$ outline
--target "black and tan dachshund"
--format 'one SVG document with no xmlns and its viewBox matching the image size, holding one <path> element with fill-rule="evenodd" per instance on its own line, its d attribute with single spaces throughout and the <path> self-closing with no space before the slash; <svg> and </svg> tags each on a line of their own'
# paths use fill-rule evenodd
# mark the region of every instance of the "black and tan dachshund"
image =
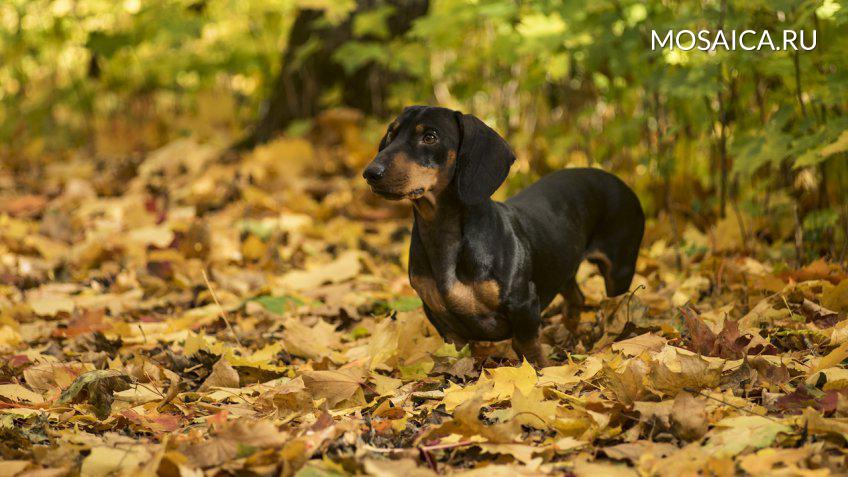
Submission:
<svg viewBox="0 0 848 477">
<path fill-rule="evenodd" d="M 409 262 L 409 282 L 423 300 L 425 314 L 444 338 L 460 347 L 469 341 L 498 341 L 511 338 L 515 352 L 540 366 L 547 362 L 539 342 L 541 312 L 558 293 L 565 298 L 564 312 L 569 329 L 575 329 L 584 298 L 574 278 L 579 265 L 584 258 L 596 264 L 604 277 L 607 294 L 613 297 L 629 290 L 644 229 L 644 214 L 636 195 L 620 179 L 602 170 L 587 168 L 566 169 L 549 174 L 502 204 L 489 198 L 504 181 L 515 158 L 505 140 L 476 117 L 440 107 L 415 106 L 406 108 L 388 129 L 379 146 L 379 153 L 362 174 L 375 193 L 392 200 L 410 199 L 415 207 Z"/>
</svg>

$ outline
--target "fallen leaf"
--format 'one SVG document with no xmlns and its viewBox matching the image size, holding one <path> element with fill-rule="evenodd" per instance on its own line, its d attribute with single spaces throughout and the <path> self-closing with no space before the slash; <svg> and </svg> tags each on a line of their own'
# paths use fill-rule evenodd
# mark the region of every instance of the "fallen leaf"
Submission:
<svg viewBox="0 0 848 477">
<path fill-rule="evenodd" d="M 197 390 L 200 391 L 206 391 L 214 387 L 233 388 L 239 387 L 239 373 L 223 358 L 215 363 L 210 374 Z"/>
<path fill-rule="evenodd" d="M 640 440 L 632 443 L 626 443 L 605 447 L 601 449 L 608 457 L 618 460 L 626 460 L 634 464 L 638 464 L 642 456 L 651 456 L 657 458 L 667 457 L 679 449 L 675 445 L 644 440 Z"/>
<path fill-rule="evenodd" d="M 772 445 L 779 434 L 791 432 L 791 427 L 771 419 L 759 416 L 752 416 L 748 415 L 723 419 L 715 424 L 716 428 L 709 433 L 704 448 L 708 452 L 721 456 L 734 456 L 748 449 L 758 449 Z"/>
<path fill-rule="evenodd" d="M 488 369 L 486 371 L 491 378 L 494 384 L 494 392 L 497 399 L 509 399 L 516 390 L 525 395 L 529 395 L 532 391 L 538 381 L 537 375 L 535 369 L 525 359 L 519 367 L 503 367 Z"/>
<path fill-rule="evenodd" d="M 834 287 L 823 292 L 821 298 L 821 304 L 826 308 L 838 312 L 848 312 L 848 279 L 843 279 Z"/>
<path fill-rule="evenodd" d="M 701 389 L 714 387 L 719 383 L 722 369 L 711 365 L 708 361 L 696 355 L 688 354 L 671 347 L 667 347 L 651 362 L 650 385 L 657 391 L 669 395 L 675 395 L 686 388 L 691 389 Z"/>
<path fill-rule="evenodd" d="M 115 392 L 129 389 L 130 378 L 120 371 L 108 369 L 90 371 L 81 375 L 66 389 L 62 393 L 57 401 L 58 405 L 73 402 L 87 402 L 93 406 L 95 415 L 102 421 L 109 416 Z"/>
<path fill-rule="evenodd" d="M 677 437 L 685 441 L 694 441 L 700 439 L 708 430 L 709 423 L 706 411 L 706 400 L 702 398 L 698 398 L 687 392 L 681 392 L 675 397 L 674 402 L 670 416 L 671 429 Z"/>
<path fill-rule="evenodd" d="M 557 402 L 553 401 L 545 400 L 542 390 L 539 388 L 534 388 L 526 397 L 520 390 L 516 390 L 511 399 L 511 414 L 510 419 L 522 424 L 540 429 L 544 429 L 549 424 L 553 422 L 556 418 Z"/>
<path fill-rule="evenodd" d="M 283 292 L 290 291 L 307 290 L 326 283 L 338 283 L 352 278 L 358 274 L 360 270 L 359 255 L 356 251 L 346 251 L 333 261 L 327 264 L 313 267 L 307 270 L 297 270 L 289 272 L 280 279 L 278 286 L 281 287 Z"/>
<path fill-rule="evenodd" d="M 44 399 L 41 395 L 30 390 L 18 384 L 0 384 L 0 397 L 5 398 L 13 402 L 20 403 L 27 403 L 36 404 L 43 403 Z"/>
<path fill-rule="evenodd" d="M 628 356 L 637 356 L 647 351 L 660 351 L 667 342 L 665 338 L 656 335 L 652 333 L 644 333 L 644 334 L 631 338 L 613 343 L 611 347 L 613 351 L 620 352 Z"/>
<path fill-rule="evenodd" d="M 366 372 L 360 368 L 341 368 L 343 369 L 324 371 L 308 371 L 301 376 L 306 387 L 315 399 L 326 399 L 329 406 L 332 407 L 341 402 L 354 396 L 355 393 L 360 390 L 365 381 Z"/>
<path fill-rule="evenodd" d="M 117 448 L 101 446 L 92 448 L 90 454 L 83 460 L 80 475 L 83 477 L 104 477 L 115 474 L 126 475 L 134 474 L 150 457 L 148 450 L 142 445 L 137 445 L 127 448 Z"/>
<path fill-rule="evenodd" d="M 219 465 L 239 456 L 247 456 L 259 449 L 280 447 L 287 441 L 288 435 L 282 432 L 271 422 L 262 420 L 241 419 L 227 424 L 220 429 L 208 440 L 186 447 L 183 452 L 194 465 L 203 468 L 207 468 Z"/>
</svg>

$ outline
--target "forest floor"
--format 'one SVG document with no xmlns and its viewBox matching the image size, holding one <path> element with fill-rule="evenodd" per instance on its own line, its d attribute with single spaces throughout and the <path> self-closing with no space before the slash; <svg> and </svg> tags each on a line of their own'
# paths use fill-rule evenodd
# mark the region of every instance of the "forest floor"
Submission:
<svg viewBox="0 0 848 477">
<path fill-rule="evenodd" d="M 33 188 L 14 177 L 0 177 L 4 189 L 0 210 L 0 475 L 200 475 L 205 474 L 335 476 L 351 474 L 421 476 L 449 473 L 468 475 L 759 475 L 820 476 L 846 474 L 848 428 L 848 282 L 844 267 L 822 261 L 795 268 L 772 246 L 743 239 L 732 218 L 705 232 L 681 223 L 683 243 L 670 243 L 666 221 L 650 221 L 632 293 L 617 299 L 605 299 L 602 278 L 588 265 L 578 275 L 588 303 L 576 341 L 562 328 L 556 305 L 546 313 L 545 342 L 556 358 L 554 366 L 540 369 L 518 361 L 506 342 L 458 350 L 442 341 L 428 324 L 405 272 L 410 226 L 409 206 L 373 198 L 357 172 L 374 151 L 343 118 L 326 125 L 321 145 L 302 139 L 281 139 L 238 157 L 221 160 L 222 148 L 188 139 L 177 140 L 131 164 L 82 158 L 47 166 Z"/>
</svg>

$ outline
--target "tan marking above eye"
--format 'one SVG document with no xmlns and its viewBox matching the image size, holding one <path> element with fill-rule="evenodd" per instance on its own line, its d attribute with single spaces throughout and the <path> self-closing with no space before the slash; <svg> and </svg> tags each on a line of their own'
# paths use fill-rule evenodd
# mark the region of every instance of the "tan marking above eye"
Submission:
<svg viewBox="0 0 848 477">
<path fill-rule="evenodd" d="M 415 132 L 418 133 L 422 133 L 424 130 L 424 126 L 423 124 L 419 124 L 415 126 Z"/>
</svg>

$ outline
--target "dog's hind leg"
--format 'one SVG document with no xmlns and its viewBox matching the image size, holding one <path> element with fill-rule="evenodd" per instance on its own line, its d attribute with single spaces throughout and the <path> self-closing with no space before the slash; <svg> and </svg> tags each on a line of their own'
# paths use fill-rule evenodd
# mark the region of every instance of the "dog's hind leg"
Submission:
<svg viewBox="0 0 848 477">
<path fill-rule="evenodd" d="M 604 279 L 607 296 L 612 297 L 620 295 L 627 292 L 629 288 L 635 272 L 635 264 L 638 253 L 638 246 L 633 252 L 626 250 L 616 250 L 611 247 L 604 247 L 592 250 L 586 254 L 586 259 L 598 267 Z M 603 248 L 607 248 L 606 252 Z"/>
<path fill-rule="evenodd" d="M 585 300 L 584 296 L 580 289 L 574 277 L 571 277 L 566 283 L 561 293 L 565 301 L 562 310 L 563 322 L 570 333 L 575 334 L 580 321 L 580 314 L 584 306 Z"/>
</svg>

